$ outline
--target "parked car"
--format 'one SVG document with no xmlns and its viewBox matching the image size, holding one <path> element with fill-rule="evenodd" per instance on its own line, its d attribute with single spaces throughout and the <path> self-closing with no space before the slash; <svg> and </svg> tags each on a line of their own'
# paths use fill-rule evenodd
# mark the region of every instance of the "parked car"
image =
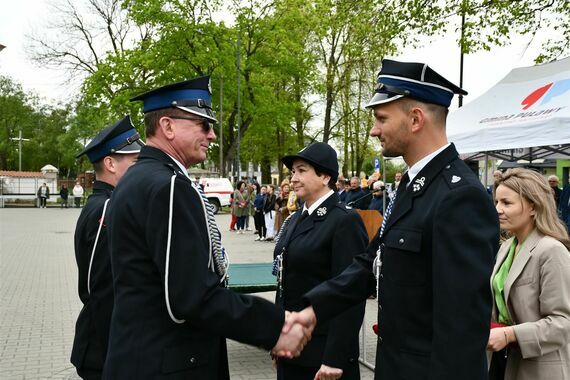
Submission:
<svg viewBox="0 0 570 380">
<path fill-rule="evenodd" d="M 226 178 L 201 178 L 197 181 L 203 188 L 204 192 L 206 196 L 210 202 L 214 207 L 214 213 L 217 214 L 222 206 L 230 206 L 230 198 L 234 191 L 233 187 L 230 181 Z"/>
</svg>

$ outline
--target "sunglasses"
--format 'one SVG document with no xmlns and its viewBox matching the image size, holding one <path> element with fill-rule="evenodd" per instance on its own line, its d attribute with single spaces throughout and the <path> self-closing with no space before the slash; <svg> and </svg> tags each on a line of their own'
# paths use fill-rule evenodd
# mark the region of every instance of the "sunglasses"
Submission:
<svg viewBox="0 0 570 380">
<path fill-rule="evenodd" d="M 166 116 L 172 119 L 187 120 L 193 121 L 199 124 L 202 128 L 205 133 L 209 133 L 213 128 L 213 124 L 209 122 L 205 119 L 201 118 L 186 117 L 180 116 Z"/>
</svg>

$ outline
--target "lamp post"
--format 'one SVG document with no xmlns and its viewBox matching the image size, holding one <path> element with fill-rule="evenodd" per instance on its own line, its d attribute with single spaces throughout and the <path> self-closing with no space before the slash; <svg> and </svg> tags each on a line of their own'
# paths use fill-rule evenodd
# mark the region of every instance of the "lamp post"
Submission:
<svg viewBox="0 0 570 380">
<path fill-rule="evenodd" d="M 237 170 L 236 183 L 240 180 L 241 170 L 240 153 L 241 133 L 240 129 L 241 129 L 241 92 L 240 82 L 241 74 L 240 66 L 241 68 L 240 55 L 240 48 L 241 44 L 240 39 L 240 34 L 238 30 L 236 55 L 237 77 L 237 118 L 236 122 L 237 130 L 237 143 L 236 150 Z"/>
<path fill-rule="evenodd" d="M 19 137 L 17 138 L 10 138 L 10 140 L 14 141 L 18 141 L 19 164 L 18 170 L 21 171 L 22 150 L 22 141 L 29 141 L 29 139 L 22 138 L 22 132 L 20 129 L 19 133 Z"/>
</svg>

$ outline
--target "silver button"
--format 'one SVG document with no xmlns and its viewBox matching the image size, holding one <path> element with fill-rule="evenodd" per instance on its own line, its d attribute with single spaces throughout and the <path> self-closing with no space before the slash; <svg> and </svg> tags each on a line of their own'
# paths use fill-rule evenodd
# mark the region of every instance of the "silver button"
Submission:
<svg viewBox="0 0 570 380">
<path fill-rule="evenodd" d="M 385 245 L 386 244 L 382 243 L 380 245 L 381 249 L 384 249 Z"/>
<path fill-rule="evenodd" d="M 450 169 L 450 167 L 452 166 L 448 165 L 447 164 L 446 169 Z"/>
<path fill-rule="evenodd" d="M 190 363 L 193 364 L 195 364 L 196 360 L 194 357 L 191 357 L 190 359 Z"/>
<path fill-rule="evenodd" d="M 402 238 L 399 239 L 399 244 L 404 244 L 404 239 Z"/>
<path fill-rule="evenodd" d="M 383 338 L 380 336 L 378 336 L 378 343 L 381 344 L 382 344 Z"/>
</svg>

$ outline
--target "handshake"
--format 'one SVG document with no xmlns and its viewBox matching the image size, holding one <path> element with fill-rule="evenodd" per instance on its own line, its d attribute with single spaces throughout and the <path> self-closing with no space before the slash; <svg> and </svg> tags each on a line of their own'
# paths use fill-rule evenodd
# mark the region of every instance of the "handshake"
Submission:
<svg viewBox="0 0 570 380">
<path fill-rule="evenodd" d="M 286 312 L 285 322 L 278 340 L 271 352 L 274 356 L 288 358 L 290 359 L 299 356 L 304 347 L 311 338 L 311 335 L 317 322 L 315 313 L 311 305 L 299 312 Z"/>
</svg>

